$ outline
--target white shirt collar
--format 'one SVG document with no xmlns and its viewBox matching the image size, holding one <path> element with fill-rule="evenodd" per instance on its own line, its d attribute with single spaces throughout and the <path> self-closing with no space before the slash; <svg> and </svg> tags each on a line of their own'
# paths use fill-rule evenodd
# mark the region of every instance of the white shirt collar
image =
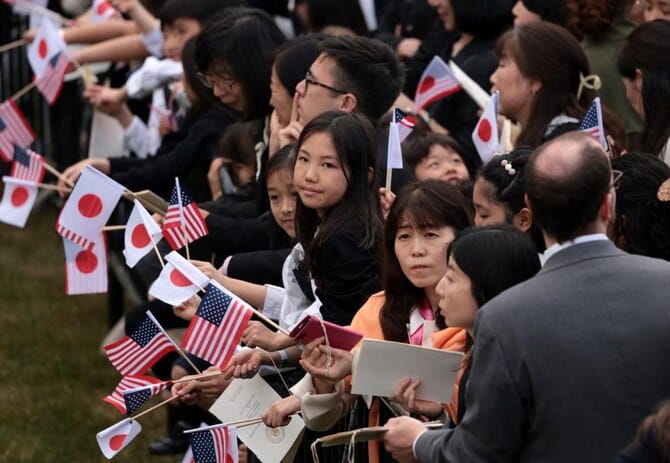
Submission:
<svg viewBox="0 0 670 463">
<path fill-rule="evenodd" d="M 540 260 L 542 266 L 554 255 L 561 251 L 570 247 L 574 245 L 593 241 L 604 240 L 608 240 L 608 238 L 605 234 L 601 233 L 596 233 L 579 236 L 573 240 L 566 241 L 562 243 L 556 243 L 545 250 L 544 254 L 540 254 Z"/>
</svg>

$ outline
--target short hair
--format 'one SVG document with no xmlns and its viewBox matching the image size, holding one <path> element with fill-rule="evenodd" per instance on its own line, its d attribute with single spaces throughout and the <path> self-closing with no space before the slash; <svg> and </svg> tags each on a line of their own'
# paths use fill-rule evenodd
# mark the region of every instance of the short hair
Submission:
<svg viewBox="0 0 670 463">
<path fill-rule="evenodd" d="M 453 151 L 463 158 L 462 154 L 463 150 L 459 143 L 452 137 L 448 135 L 431 132 L 425 132 L 416 136 L 408 137 L 402 144 L 403 159 L 413 171 L 421 161 L 428 156 L 430 150 L 433 145 L 439 145 L 445 148 Z"/>
<path fill-rule="evenodd" d="M 208 22 L 198 37 L 196 56 L 196 62 L 200 71 L 206 71 L 212 67 L 218 67 L 236 80 L 243 89 L 246 105 L 243 116 L 246 119 L 262 118 L 269 113 L 271 62 L 270 56 L 274 49 L 285 41 L 285 37 L 268 14 L 258 9 L 238 7 L 227 9 L 224 13 Z"/>
<path fill-rule="evenodd" d="M 534 217 L 543 231 L 560 242 L 569 241 L 584 233 L 596 220 L 603 200 L 611 186 L 611 170 L 609 161 L 600 144 L 588 135 L 580 132 L 570 132 L 540 146 L 532 155 L 526 168 L 526 191 Z M 569 149 L 575 149 L 577 160 L 573 169 L 560 176 L 551 175 L 541 171 L 537 167 L 538 159 L 547 156 L 549 152 L 558 150 L 558 144 L 570 144 Z"/>
<path fill-rule="evenodd" d="M 291 96 L 295 93 L 297 84 L 303 80 L 309 68 L 319 55 L 318 43 L 326 37 L 321 34 L 308 34 L 296 38 L 286 42 L 276 51 L 276 57 L 274 61 L 274 65 L 275 71 L 279 80 Z"/>
<path fill-rule="evenodd" d="M 254 167 L 256 162 L 256 157 L 254 149 L 257 140 L 261 137 L 263 128 L 261 120 L 250 120 L 252 121 L 238 122 L 233 123 L 224 130 L 217 143 L 217 155 L 229 159 L 230 161 Z"/>
<path fill-rule="evenodd" d="M 350 30 L 357 35 L 366 35 L 369 33 L 361 7 L 358 0 L 307 0 L 307 6 L 308 26 L 311 31 L 316 32 L 320 32 L 329 26 L 339 26 Z"/>
<path fill-rule="evenodd" d="M 420 305 L 425 298 L 425 290 L 414 286 L 403 272 L 395 251 L 395 240 L 398 229 L 404 218 L 418 228 L 452 226 L 455 234 L 472 225 L 472 220 L 469 203 L 457 188 L 447 182 L 439 180 L 427 180 L 420 182 L 413 182 L 406 185 L 401 189 L 391 207 L 384 228 L 383 263 L 383 286 L 385 290 L 385 301 L 379 316 L 380 324 L 386 340 L 401 342 L 407 342 L 407 325 L 412 308 Z M 437 321 L 441 328 L 445 327 L 443 318 L 438 316 Z"/>
<path fill-rule="evenodd" d="M 210 19 L 223 11 L 229 7 L 238 6 L 243 4 L 243 0 L 166 0 L 160 8 L 158 16 L 162 28 L 166 25 L 171 25 L 177 20 L 183 18 L 196 20 L 203 26 Z"/>
<path fill-rule="evenodd" d="M 505 30 L 511 27 L 513 23 L 513 15 L 511 11 L 517 0 L 450 0 L 452 7 L 455 25 L 458 32 L 471 34 L 475 37 L 484 39 L 497 37 Z"/>
<path fill-rule="evenodd" d="M 288 144 L 278 150 L 273 156 L 269 157 L 264 174 L 265 182 L 267 185 L 267 178 L 274 173 L 286 169 L 292 178 L 293 165 L 294 161 L 293 156 L 295 148 L 295 144 Z"/>
<path fill-rule="evenodd" d="M 357 102 L 356 111 L 360 112 L 376 123 L 379 119 L 391 106 L 400 93 L 404 80 L 404 69 L 397 56 L 389 46 L 380 41 L 360 36 L 340 36 L 324 39 L 319 46 L 319 50 L 336 64 L 335 78 L 339 87 L 355 95 Z"/>
</svg>

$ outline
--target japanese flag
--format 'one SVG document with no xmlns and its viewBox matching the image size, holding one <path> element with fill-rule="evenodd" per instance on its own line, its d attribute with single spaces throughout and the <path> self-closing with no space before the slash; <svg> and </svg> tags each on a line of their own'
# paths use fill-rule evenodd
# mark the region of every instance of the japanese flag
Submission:
<svg viewBox="0 0 670 463">
<path fill-rule="evenodd" d="M 51 20 L 46 17 L 42 19 L 41 24 L 35 37 L 31 44 L 27 48 L 28 60 L 37 79 L 42 77 L 51 59 L 60 52 L 66 51 L 66 44 L 59 34 L 58 29 Z"/>
<path fill-rule="evenodd" d="M 0 221 L 20 228 L 24 227 L 36 198 L 38 191 L 36 183 L 5 176 L 4 175 L 3 180 L 5 187 L 0 208 Z"/>
<path fill-rule="evenodd" d="M 130 418 L 127 418 L 95 434 L 99 446 L 103 454 L 107 459 L 111 459 L 120 451 L 124 448 L 140 433 L 142 428 L 138 422 Z"/>
<path fill-rule="evenodd" d="M 102 232 L 95 242 L 95 246 L 90 249 L 87 249 L 65 238 L 63 240 L 65 254 L 66 278 L 66 283 L 65 294 L 70 295 L 106 293 L 108 286 L 106 244 Z"/>
<path fill-rule="evenodd" d="M 75 186 L 61 212 L 56 224 L 56 230 L 62 236 L 86 248 L 91 248 L 100 235 L 105 224 L 109 218 L 124 191 L 124 187 L 91 166 L 87 166 L 81 174 Z"/>
<path fill-rule="evenodd" d="M 98 23 L 103 22 L 114 16 L 118 14 L 117 10 L 114 9 L 108 0 L 94 0 L 94 1 L 91 7 L 90 23 Z"/>
<path fill-rule="evenodd" d="M 130 268 L 134 267 L 141 258 L 145 256 L 162 237 L 161 229 L 146 210 L 137 199 L 134 199 L 134 207 L 127 222 L 124 237 L 125 245 L 124 254 L 126 263 Z"/>
<path fill-rule="evenodd" d="M 178 305 L 187 300 L 193 296 L 207 285 L 209 281 L 208 277 L 187 260 L 175 251 L 173 251 L 166 256 L 166 264 L 158 278 L 152 285 L 149 290 L 149 294 L 170 305 Z"/>
<path fill-rule="evenodd" d="M 475 146 L 483 163 L 488 162 L 499 149 L 500 144 L 499 140 L 497 119 L 499 92 L 496 92 L 492 97 L 483 112 L 472 134 L 472 139 Z"/>
</svg>

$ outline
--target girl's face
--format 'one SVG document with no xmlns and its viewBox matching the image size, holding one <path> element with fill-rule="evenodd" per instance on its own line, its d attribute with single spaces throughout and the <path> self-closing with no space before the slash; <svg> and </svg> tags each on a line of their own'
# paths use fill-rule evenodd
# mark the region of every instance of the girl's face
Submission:
<svg viewBox="0 0 670 463">
<path fill-rule="evenodd" d="M 434 8 L 435 8 L 438 15 L 444 23 L 445 30 L 452 31 L 456 28 L 452 5 L 450 0 L 428 0 L 428 3 Z"/>
<path fill-rule="evenodd" d="M 507 223 L 507 215 L 504 205 L 494 199 L 494 185 L 480 177 L 474 184 L 473 193 L 473 202 L 475 209 L 475 216 L 474 220 L 475 226 L 481 226 Z"/>
<path fill-rule="evenodd" d="M 439 226 L 416 227 L 404 217 L 399 223 L 395 239 L 394 250 L 402 271 L 411 283 L 418 288 L 430 289 L 434 287 L 446 272 L 446 253 L 448 245 L 452 242 L 455 236 L 454 228 L 447 226 L 437 227 Z"/>
<path fill-rule="evenodd" d="M 241 83 L 235 79 L 228 73 L 215 66 L 207 72 L 206 77 L 208 83 L 211 88 L 214 95 L 225 105 L 237 111 L 243 111 L 246 107 L 246 98 Z"/>
<path fill-rule="evenodd" d="M 460 268 L 454 258 L 450 256 L 447 266 L 447 270 L 443 277 L 439 282 L 436 289 L 439 297 L 438 305 L 447 325 L 451 327 L 459 327 L 465 329 L 469 334 L 473 335 L 474 324 L 477 311 L 479 307 L 473 295 L 472 291 L 471 280 Z"/>
<path fill-rule="evenodd" d="M 539 91 L 540 85 L 522 74 L 513 58 L 505 51 L 500 58 L 498 66 L 496 70 L 491 76 L 490 81 L 492 85 L 491 92 L 500 91 L 499 102 L 499 113 L 515 121 L 519 121 L 523 124 L 527 121 L 533 104 L 535 93 Z"/>
<path fill-rule="evenodd" d="M 296 238 L 295 223 L 295 218 L 296 192 L 294 187 L 290 169 L 279 169 L 269 174 L 267 178 L 267 190 L 270 202 L 271 211 L 275 220 L 286 233 L 292 238 Z"/>
<path fill-rule="evenodd" d="M 455 151 L 439 144 L 435 144 L 430 147 L 428 155 L 417 164 L 414 170 L 415 177 L 420 181 L 431 179 L 443 180 L 453 184 L 457 184 L 463 181 L 469 180 L 469 173 L 460 155 Z"/>
<path fill-rule="evenodd" d="M 165 57 L 175 61 L 181 61 L 181 55 L 183 47 L 188 40 L 198 34 L 201 30 L 201 26 L 198 20 L 190 18 L 179 18 L 169 25 L 164 25 L 162 29 L 163 39 L 163 48 Z"/>
<path fill-rule="evenodd" d="M 323 132 L 318 132 L 309 136 L 299 148 L 293 176 L 294 183 L 303 204 L 307 207 L 316 210 L 321 218 L 331 208 L 339 203 L 344 197 L 347 191 L 348 184 L 344 169 L 339 156 L 333 144 L 330 134 Z"/>
<path fill-rule="evenodd" d="M 284 86 L 279 79 L 274 66 L 273 66 L 272 70 L 270 87 L 271 91 L 270 105 L 274 108 L 281 126 L 284 127 L 288 125 L 290 121 L 293 99 L 292 95 Z"/>
<path fill-rule="evenodd" d="M 522 0 L 518 0 L 512 10 L 514 17 L 514 27 L 519 26 L 525 24 L 542 21 L 542 19 L 539 15 L 527 9 Z"/>
</svg>

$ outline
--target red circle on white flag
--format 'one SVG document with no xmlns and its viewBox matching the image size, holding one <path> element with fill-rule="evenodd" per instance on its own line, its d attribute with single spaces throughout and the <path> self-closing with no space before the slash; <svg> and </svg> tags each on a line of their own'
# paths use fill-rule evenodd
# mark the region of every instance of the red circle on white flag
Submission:
<svg viewBox="0 0 670 463">
<path fill-rule="evenodd" d="M 176 269 L 174 269 L 170 274 L 170 280 L 175 286 L 184 287 L 191 286 L 192 284 L 190 280 L 188 279 L 181 273 Z"/>
<path fill-rule="evenodd" d="M 480 139 L 485 142 L 489 142 L 491 138 L 492 134 L 492 127 L 490 122 L 486 119 L 482 119 L 479 124 L 477 128 L 477 134 Z"/>
<path fill-rule="evenodd" d="M 78 200 L 78 209 L 81 215 L 88 218 L 93 218 L 100 214 L 103 208 L 103 204 L 101 199 L 97 195 L 93 194 L 85 194 Z"/>
<path fill-rule="evenodd" d="M 97 13 L 101 15 L 103 15 L 107 10 L 110 6 L 110 5 L 108 2 L 104 1 L 97 6 Z"/>
<path fill-rule="evenodd" d="M 139 224 L 134 227 L 131 233 L 131 242 L 134 247 L 138 248 L 142 248 L 148 245 L 151 240 L 144 224 Z"/>
<path fill-rule="evenodd" d="M 46 58 L 48 51 L 48 45 L 45 39 L 41 38 L 38 44 L 38 56 L 42 59 Z"/>
<path fill-rule="evenodd" d="M 81 273 L 88 274 L 94 272 L 98 266 L 98 260 L 96 256 L 92 251 L 88 250 L 82 250 L 76 255 L 75 260 L 75 264 L 77 268 Z"/>
<path fill-rule="evenodd" d="M 420 82 L 419 87 L 419 93 L 424 93 L 434 86 L 435 84 L 435 79 L 431 76 L 427 76 Z"/>
<path fill-rule="evenodd" d="M 11 194 L 11 203 L 13 207 L 20 207 L 24 205 L 27 201 L 29 197 L 28 189 L 22 186 L 18 186 L 14 188 Z"/>
<path fill-rule="evenodd" d="M 113 436 L 109 441 L 109 446 L 112 450 L 117 451 L 121 449 L 128 435 L 126 434 L 120 434 Z"/>
</svg>

